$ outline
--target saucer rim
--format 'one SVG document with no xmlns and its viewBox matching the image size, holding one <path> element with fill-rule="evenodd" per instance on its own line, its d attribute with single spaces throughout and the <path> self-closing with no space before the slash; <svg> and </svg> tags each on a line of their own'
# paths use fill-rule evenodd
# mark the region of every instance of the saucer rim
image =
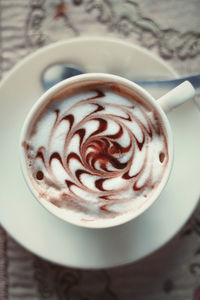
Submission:
<svg viewBox="0 0 200 300">
<path fill-rule="evenodd" d="M 2 87 L 13 73 L 14 73 L 19 69 L 27 62 L 31 59 L 43 53 L 44 52 L 48 51 L 48 49 L 57 48 L 57 47 L 76 42 L 87 41 L 91 42 L 90 41 L 94 42 L 96 41 L 109 42 L 113 43 L 112 42 L 126 45 L 136 49 L 139 51 L 144 53 L 166 67 L 170 73 L 172 73 L 172 78 L 177 78 L 179 75 L 177 71 L 173 69 L 173 67 L 168 64 L 161 58 L 152 53 L 148 50 L 147 49 L 137 45 L 130 43 L 132 42 L 122 40 L 118 38 L 98 37 L 76 37 L 66 40 L 62 40 L 43 46 L 28 54 L 14 65 L 3 77 L 0 82 L 0 90 Z"/>
</svg>

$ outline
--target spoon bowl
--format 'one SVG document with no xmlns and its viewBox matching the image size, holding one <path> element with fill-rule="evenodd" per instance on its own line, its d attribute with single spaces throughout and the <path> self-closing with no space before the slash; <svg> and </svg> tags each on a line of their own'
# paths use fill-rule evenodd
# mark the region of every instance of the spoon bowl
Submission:
<svg viewBox="0 0 200 300">
<path fill-rule="evenodd" d="M 71 77 L 83 74 L 84 72 L 82 71 L 78 68 L 73 66 L 61 64 L 60 62 L 60 64 L 56 64 L 48 66 L 44 71 L 41 78 L 42 84 L 44 89 L 47 90 L 53 86 L 61 81 Z"/>
</svg>

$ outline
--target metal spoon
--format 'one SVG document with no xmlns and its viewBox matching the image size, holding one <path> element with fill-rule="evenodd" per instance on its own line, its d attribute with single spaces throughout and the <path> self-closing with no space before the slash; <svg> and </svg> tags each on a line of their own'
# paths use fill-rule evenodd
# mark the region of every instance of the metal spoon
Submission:
<svg viewBox="0 0 200 300">
<path fill-rule="evenodd" d="M 44 88 L 46 90 L 53 86 L 57 83 L 65 79 L 69 78 L 73 76 L 79 75 L 84 73 L 83 71 L 74 66 L 57 63 L 58 64 L 54 64 L 47 67 L 42 74 L 41 80 Z M 193 86 L 196 90 L 196 95 L 200 94 L 200 74 L 195 74 L 197 75 L 191 75 L 177 78 L 173 79 L 159 80 L 142 80 L 132 79 L 134 82 L 144 87 L 145 88 L 158 87 L 167 91 L 175 87 L 180 84 L 186 80 L 190 81 Z"/>
</svg>

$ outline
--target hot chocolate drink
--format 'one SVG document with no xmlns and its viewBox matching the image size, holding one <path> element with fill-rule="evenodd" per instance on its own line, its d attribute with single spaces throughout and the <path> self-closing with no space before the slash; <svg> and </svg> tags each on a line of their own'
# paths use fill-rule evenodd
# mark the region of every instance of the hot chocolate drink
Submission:
<svg viewBox="0 0 200 300">
<path fill-rule="evenodd" d="M 129 211 L 136 210 L 152 197 L 161 182 L 168 164 L 168 146 L 166 132 L 159 114 L 155 109 L 140 96 L 122 85 L 102 81 L 91 82 L 87 81 L 65 89 L 51 97 L 40 109 L 32 123 L 23 144 L 25 149 L 26 165 L 31 184 L 38 193 L 40 197 L 60 208 L 69 210 L 76 214 L 83 220 L 88 221 L 105 218 L 114 218 Z"/>
</svg>

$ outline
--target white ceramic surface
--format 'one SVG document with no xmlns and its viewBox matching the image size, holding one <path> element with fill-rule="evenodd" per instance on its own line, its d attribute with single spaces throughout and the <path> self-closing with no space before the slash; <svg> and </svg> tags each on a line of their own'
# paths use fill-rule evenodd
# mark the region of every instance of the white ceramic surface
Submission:
<svg viewBox="0 0 200 300">
<path fill-rule="evenodd" d="M 27 184 L 35 197 L 46 209 L 59 218 L 72 224 L 88 228 L 106 228 L 116 226 L 127 222 L 134 219 L 148 209 L 158 197 L 167 183 L 173 163 L 173 137 L 170 124 L 165 113 L 159 104 L 159 100 L 156 101 L 144 88 L 125 78 L 111 74 L 97 73 L 87 73 L 81 75 L 72 77 L 62 81 L 54 86 L 43 94 L 34 104 L 27 116 L 22 127 L 20 140 L 19 143 L 20 145 L 19 150 L 21 154 L 21 167 Z M 78 212 L 73 210 L 60 208 L 41 197 L 41 190 L 38 191 L 32 183 L 32 178 L 30 178 L 27 166 L 27 149 L 24 149 L 24 140 L 26 142 L 32 131 L 32 125 L 37 116 L 40 115 L 41 109 L 48 105 L 50 98 L 56 95 L 64 89 L 71 88 L 74 86 L 85 85 L 87 87 L 88 83 L 92 84 L 99 82 L 112 83 L 127 88 L 129 93 L 133 92 L 147 103 L 150 104 L 154 111 L 156 111 L 162 121 L 162 125 L 165 130 L 166 134 L 168 149 L 168 161 L 165 167 L 165 171 L 159 184 L 154 190 L 153 195 L 143 202 L 141 197 L 140 205 L 135 207 L 130 205 L 128 210 L 117 216 L 109 218 L 94 218 L 88 222 L 83 218 L 87 219 L 88 215 L 82 215 Z M 173 104 L 173 98 L 175 103 L 177 99 L 180 100 L 182 92 L 187 91 L 187 84 L 185 88 L 185 82 L 182 89 L 179 86 L 162 97 L 163 99 L 161 103 L 163 107 L 163 103 L 168 107 L 165 103 L 165 96 L 167 101 Z M 189 82 L 189 90 L 191 89 L 194 95 L 194 89 Z M 172 100 L 168 95 L 169 93 L 172 94 Z M 191 98 L 191 94 L 189 94 L 188 100 Z M 179 92 L 175 92 L 177 88 Z"/>
<path fill-rule="evenodd" d="M 51 261 L 64 265 L 83 268 L 101 268 L 115 266 L 135 261 L 141 258 L 162 246 L 166 242 L 179 230 L 189 217 L 197 204 L 200 190 L 199 186 L 200 170 L 200 141 L 199 137 L 200 123 L 200 113 L 192 100 L 188 102 L 170 113 L 169 116 L 174 136 L 175 159 L 170 179 L 165 189 L 155 204 L 142 215 L 131 222 L 113 228 L 103 229 L 92 229 L 80 228 L 66 223 L 58 219 L 43 208 L 34 198 L 26 185 L 20 168 L 18 148 L 19 133 L 24 119 L 30 108 L 43 91 L 39 80 L 42 70 L 48 65 L 57 61 L 63 61 L 74 64 L 89 72 L 105 72 L 117 74 L 128 78 L 169 77 L 176 76 L 175 72 L 162 61 L 144 50 L 124 42 L 99 38 L 93 39 L 76 39 L 64 42 L 60 42 L 42 49 L 24 60 L 7 75 L 0 85 L 0 135 L 1 139 L 0 156 L 1 169 L 0 178 L 1 195 L 0 200 L 0 221 L 2 226 L 23 246 L 38 255 Z M 158 90 L 154 90 L 152 94 L 156 97 L 161 96 Z"/>
</svg>

